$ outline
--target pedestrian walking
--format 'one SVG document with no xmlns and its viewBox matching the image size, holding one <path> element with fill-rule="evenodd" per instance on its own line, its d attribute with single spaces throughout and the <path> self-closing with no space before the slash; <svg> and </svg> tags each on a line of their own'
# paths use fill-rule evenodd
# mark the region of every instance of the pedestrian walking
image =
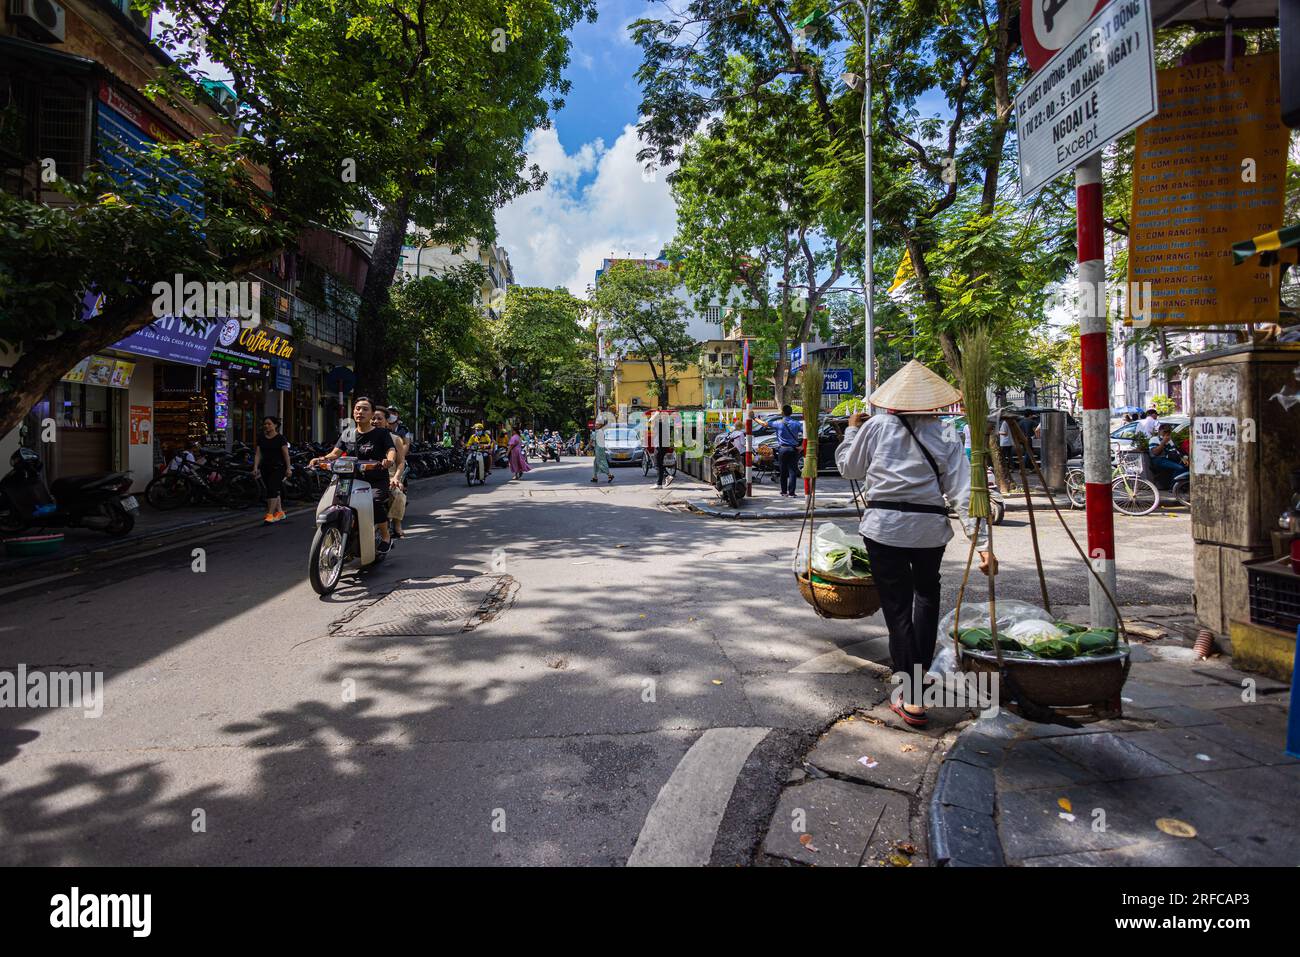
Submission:
<svg viewBox="0 0 1300 957">
<path fill-rule="evenodd" d="M 673 418 L 671 414 L 663 411 L 657 411 L 652 416 L 649 424 L 654 448 L 654 458 L 657 475 L 656 488 L 663 488 L 665 483 L 665 461 L 667 454 L 673 450 L 673 439 L 672 430 Z"/>
<path fill-rule="evenodd" d="M 797 497 L 797 481 L 800 473 L 799 462 L 799 453 L 803 436 L 803 425 L 801 421 L 793 419 L 793 409 L 788 403 L 782 406 L 782 416 L 778 421 L 775 428 L 777 439 L 777 455 L 779 467 L 780 493 L 782 497 Z"/>
<path fill-rule="evenodd" d="M 893 669 L 902 674 L 901 697 L 890 705 L 908 726 L 925 727 L 926 712 L 918 703 L 922 691 L 914 677 L 930 668 L 937 641 L 940 593 L 940 565 L 952 534 L 945 500 L 954 504 L 969 537 L 977 524 L 969 517 L 970 469 L 961 441 L 940 420 L 936 411 L 960 401 L 960 392 L 915 359 L 879 387 L 870 397 L 870 403 L 885 410 L 884 414 L 853 413 L 834 458 L 843 478 L 863 481 L 867 501 L 860 527 L 886 622 Z M 989 551 L 980 549 L 980 571 L 996 575 L 996 560 Z M 981 530 L 976 547 L 987 545 L 987 533 Z"/>
<path fill-rule="evenodd" d="M 512 431 L 508 444 L 510 467 L 513 474 L 513 479 L 522 479 L 525 472 L 531 471 L 531 467 L 528 463 L 523 447 L 523 442 L 520 431 L 516 426 Z"/>
<path fill-rule="evenodd" d="M 267 509 L 263 524 L 274 524 L 284 520 L 286 516 L 282 508 L 282 488 L 284 479 L 291 469 L 288 440 L 279 432 L 280 420 L 272 415 L 263 418 L 263 432 L 256 438 L 253 468 L 253 477 L 260 479 L 265 489 Z"/>
<path fill-rule="evenodd" d="M 612 483 L 613 477 L 602 431 L 615 422 L 612 405 L 607 405 L 606 410 L 598 415 L 593 426 L 591 439 L 594 453 L 592 483 L 597 483 L 600 475 L 605 474 L 607 483 Z"/>
</svg>

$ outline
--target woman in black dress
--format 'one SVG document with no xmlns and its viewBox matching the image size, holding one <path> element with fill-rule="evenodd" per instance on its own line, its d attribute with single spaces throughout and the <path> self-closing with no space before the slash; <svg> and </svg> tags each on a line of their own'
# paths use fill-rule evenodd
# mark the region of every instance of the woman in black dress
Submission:
<svg viewBox="0 0 1300 957">
<path fill-rule="evenodd" d="M 263 434 L 257 437 L 253 468 L 254 478 L 260 478 L 266 490 L 267 500 L 267 512 L 264 519 L 264 524 L 274 524 L 285 519 L 281 501 L 282 483 L 290 468 L 289 445 L 286 438 L 279 432 L 279 418 L 267 415 L 263 420 Z"/>
</svg>

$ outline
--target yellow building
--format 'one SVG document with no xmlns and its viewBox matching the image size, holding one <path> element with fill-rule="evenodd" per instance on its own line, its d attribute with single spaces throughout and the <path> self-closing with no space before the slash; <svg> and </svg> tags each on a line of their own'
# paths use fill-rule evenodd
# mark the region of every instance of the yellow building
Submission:
<svg viewBox="0 0 1300 957">
<path fill-rule="evenodd" d="M 653 408 L 659 405 L 658 389 L 648 360 L 633 358 L 624 358 L 616 362 L 613 376 L 614 392 L 613 400 L 616 407 L 641 408 Z M 670 365 L 669 379 L 676 381 L 669 385 L 669 406 L 675 408 L 700 407 L 703 403 L 703 380 L 699 365 L 693 362 L 681 365 Z"/>
</svg>

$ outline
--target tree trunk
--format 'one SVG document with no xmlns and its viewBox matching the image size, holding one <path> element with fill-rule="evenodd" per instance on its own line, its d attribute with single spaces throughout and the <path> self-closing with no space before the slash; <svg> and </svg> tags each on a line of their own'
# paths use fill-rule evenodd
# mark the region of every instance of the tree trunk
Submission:
<svg viewBox="0 0 1300 957">
<path fill-rule="evenodd" d="M 388 341 L 388 310 L 390 296 L 409 222 L 409 210 L 413 194 L 413 178 L 409 178 L 406 187 L 393 204 L 383 207 L 369 267 L 360 300 L 354 353 L 356 366 L 357 393 L 368 395 L 374 402 L 387 402 L 387 376 L 391 353 Z"/>
</svg>

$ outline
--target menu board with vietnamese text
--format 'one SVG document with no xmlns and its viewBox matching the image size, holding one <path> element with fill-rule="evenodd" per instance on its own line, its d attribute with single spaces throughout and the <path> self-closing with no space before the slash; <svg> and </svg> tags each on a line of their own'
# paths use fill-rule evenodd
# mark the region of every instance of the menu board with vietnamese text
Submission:
<svg viewBox="0 0 1300 957">
<path fill-rule="evenodd" d="M 1231 244 L 1282 226 L 1288 132 L 1281 123 L 1277 55 L 1269 54 L 1235 59 L 1232 74 L 1219 61 L 1158 71 L 1159 114 L 1137 130 L 1129 238 L 1129 285 L 1133 324 L 1193 326 L 1277 321 L 1278 314 L 1277 267 L 1260 267 L 1257 260 L 1234 266 Z"/>
</svg>

